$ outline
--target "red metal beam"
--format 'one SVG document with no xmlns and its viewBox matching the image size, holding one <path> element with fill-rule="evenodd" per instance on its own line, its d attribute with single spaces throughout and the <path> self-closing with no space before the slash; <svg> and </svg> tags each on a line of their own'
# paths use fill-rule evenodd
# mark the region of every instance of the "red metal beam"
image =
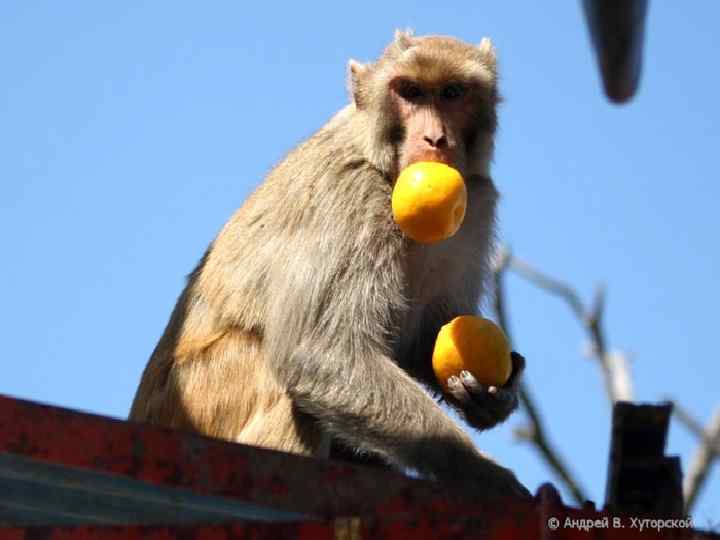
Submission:
<svg viewBox="0 0 720 540">
<path fill-rule="evenodd" d="M 421 503 L 440 511 L 459 506 L 491 509 L 505 505 L 505 501 L 482 504 L 482 492 L 460 503 L 456 496 L 453 502 L 434 484 L 383 470 L 303 457 L 240 444 L 235 444 L 187 433 L 70 410 L 7 397 L 0 395 L 0 451 L 23 456 L 43 462 L 125 476 L 157 485 L 188 489 L 201 494 L 231 498 L 269 507 L 308 514 L 316 517 L 347 515 L 415 512 Z M 519 502 L 524 509 L 529 503 Z"/>
<path fill-rule="evenodd" d="M 174 516 L 169 515 L 164 527 L 136 526 L 131 519 L 127 526 L 32 527 L 0 528 L 0 539 L 191 538 L 253 538 L 342 539 L 353 540 L 381 538 L 448 539 L 503 539 L 507 538 L 568 539 L 587 538 L 587 532 L 577 524 L 600 523 L 592 528 L 594 538 L 637 538 L 720 539 L 718 535 L 683 529 L 640 531 L 632 526 L 631 517 L 597 511 L 591 504 L 581 508 L 564 507 L 555 489 L 545 484 L 534 501 L 516 500 L 494 501 L 453 499 L 441 495 L 438 486 L 376 469 L 300 457 L 120 420 L 0 396 L 0 452 L 64 466 L 70 472 L 74 469 L 121 475 L 165 487 L 189 489 L 196 493 L 225 497 L 268 507 L 307 514 L 308 520 L 288 523 L 236 521 L 214 525 L 172 526 Z M 617 518 L 624 527 L 613 527 Z"/>
</svg>

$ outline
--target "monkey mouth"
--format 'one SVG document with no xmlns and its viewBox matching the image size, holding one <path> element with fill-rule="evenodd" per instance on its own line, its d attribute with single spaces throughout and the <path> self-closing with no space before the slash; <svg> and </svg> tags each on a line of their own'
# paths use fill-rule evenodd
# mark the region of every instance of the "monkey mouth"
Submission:
<svg viewBox="0 0 720 540">
<path fill-rule="evenodd" d="M 439 162 L 451 166 L 455 165 L 454 153 L 449 151 L 428 150 L 410 156 L 406 165 L 410 165 L 417 162 Z"/>
</svg>

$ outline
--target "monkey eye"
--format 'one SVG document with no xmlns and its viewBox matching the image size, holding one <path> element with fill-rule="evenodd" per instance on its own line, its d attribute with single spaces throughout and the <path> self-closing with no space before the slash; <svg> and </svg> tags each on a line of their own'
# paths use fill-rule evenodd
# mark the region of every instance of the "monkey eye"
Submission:
<svg viewBox="0 0 720 540">
<path fill-rule="evenodd" d="M 422 87 L 410 81 L 404 81 L 397 87 L 397 93 L 404 99 L 408 101 L 417 101 L 425 96 L 425 92 Z"/>
<path fill-rule="evenodd" d="M 467 87 L 460 83 L 453 83 L 444 87 L 441 91 L 441 96 L 446 100 L 450 101 L 455 100 L 463 96 L 467 91 Z"/>
</svg>

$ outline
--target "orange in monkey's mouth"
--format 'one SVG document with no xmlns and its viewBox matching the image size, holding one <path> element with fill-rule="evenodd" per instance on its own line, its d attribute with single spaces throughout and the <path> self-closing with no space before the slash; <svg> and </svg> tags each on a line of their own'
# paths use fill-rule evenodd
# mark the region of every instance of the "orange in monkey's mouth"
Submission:
<svg viewBox="0 0 720 540">
<path fill-rule="evenodd" d="M 431 244 L 444 240 L 454 235 L 459 229 L 464 219 L 467 203 L 467 192 L 463 178 L 457 170 L 443 163 L 430 161 L 421 161 L 409 165 L 399 175 L 392 194 L 392 209 L 394 219 L 402 231 L 410 238 L 420 243 Z"/>
</svg>

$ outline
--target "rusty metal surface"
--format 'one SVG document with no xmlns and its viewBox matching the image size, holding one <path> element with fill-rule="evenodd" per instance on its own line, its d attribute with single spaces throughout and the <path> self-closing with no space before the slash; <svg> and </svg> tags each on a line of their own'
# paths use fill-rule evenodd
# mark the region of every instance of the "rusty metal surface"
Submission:
<svg viewBox="0 0 720 540">
<path fill-rule="evenodd" d="M 371 518 L 345 518 L 312 523 L 290 523 L 280 524 L 236 522 L 219 525 L 185 526 L 153 526 L 101 527 L 97 526 L 61 527 L 0 528 L 0 540 L 108 540 L 133 539 L 153 540 L 157 539 L 208 540 L 250 539 L 261 540 L 375 540 L 508 540 L 512 539 L 535 540 L 586 540 L 590 538 L 597 540 L 660 540 L 718 540 L 720 536 L 687 529 L 640 530 L 629 526 L 629 521 L 621 528 L 593 526 L 588 523 L 602 523 L 606 516 L 589 511 L 576 511 L 569 515 L 557 514 L 561 523 L 566 519 L 587 520 L 586 527 L 558 527 L 555 531 L 545 526 L 544 515 L 534 513 L 519 523 L 501 519 L 485 525 L 460 517 L 454 521 L 445 521 L 439 526 L 426 516 L 418 516 L 416 520 L 388 521 Z"/>
<path fill-rule="evenodd" d="M 195 435 L 11 398 L 0 395 L 0 451 L 40 461 L 103 473 L 121 475 L 155 485 L 192 490 L 198 494 L 229 498 L 275 509 L 301 513 L 316 517 L 383 513 L 401 515 L 426 507 L 436 512 L 453 511 L 446 495 L 433 484 L 388 471 L 296 456 L 270 450 L 225 442 Z M 484 508 L 489 512 L 506 502 L 482 503 L 482 493 L 467 497 L 465 507 Z"/>
<path fill-rule="evenodd" d="M 50 518 L 46 526 L 10 527 L 20 522 L 5 519 L 0 528 L 0 540 L 9 539 L 183 538 L 326 539 L 499 539 L 514 538 L 541 539 L 618 538 L 663 538 L 720 540 L 720 536 L 686 529 L 640 531 L 631 526 L 630 516 L 597 511 L 591 503 L 579 509 L 565 506 L 552 485 L 542 485 L 535 500 L 476 501 L 452 499 L 438 495 L 436 486 L 375 469 L 309 459 L 98 416 L 0 396 L 0 452 L 5 452 L 6 469 L 27 480 L 29 474 L 48 482 L 58 471 L 46 474 L 49 469 L 58 466 L 67 483 L 96 490 L 96 499 L 86 503 L 89 510 L 115 505 L 100 491 L 118 486 L 135 493 L 135 489 L 126 482 L 144 482 L 138 493 L 147 497 L 153 486 L 163 488 L 159 499 L 171 493 L 169 504 L 187 505 L 191 511 L 206 512 L 207 523 L 196 522 L 190 526 L 182 508 L 148 510 L 157 522 L 152 526 L 138 525 L 131 507 L 122 509 L 115 526 L 86 523 L 81 526 L 61 526 Z M 278 519 L 263 523 L 255 516 L 241 517 L 252 505 L 282 512 L 300 512 L 311 518 L 288 522 Z M 615 519 L 620 519 L 623 527 L 612 527 Z M 549 527 L 552 518 L 560 527 Z M 186 499 L 177 494 L 180 487 Z"/>
<path fill-rule="evenodd" d="M 213 525 L 193 527 L 99 527 L 95 526 L 75 527 L 39 527 L 20 529 L 0 529 L 0 540 L 167 540 L 171 539 L 194 540 L 228 540 L 232 539 L 275 540 L 293 539 L 298 540 L 335 540 L 334 529 L 326 524 L 289 524 L 283 525 L 234 523 L 223 525 Z"/>
</svg>

